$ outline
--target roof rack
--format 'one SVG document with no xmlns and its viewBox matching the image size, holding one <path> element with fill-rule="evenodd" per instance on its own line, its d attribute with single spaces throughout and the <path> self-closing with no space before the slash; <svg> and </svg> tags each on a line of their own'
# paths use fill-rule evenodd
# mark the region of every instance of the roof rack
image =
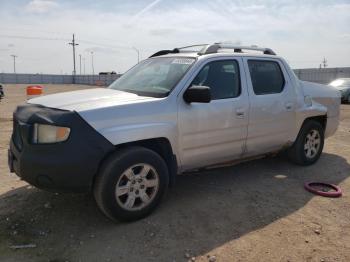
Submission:
<svg viewBox="0 0 350 262">
<path fill-rule="evenodd" d="M 273 50 L 269 48 L 265 48 L 254 46 L 242 46 L 230 44 L 219 43 L 215 43 L 215 44 L 208 45 L 201 50 L 200 53 L 201 55 L 205 54 L 209 54 L 216 53 L 221 49 L 233 49 L 235 53 L 236 52 L 239 53 L 243 53 L 242 49 L 243 50 L 247 50 L 260 51 L 264 53 L 262 54 L 272 55 L 276 55 L 276 54 Z"/>
<path fill-rule="evenodd" d="M 178 48 L 174 48 L 173 50 L 161 50 L 157 52 L 150 56 L 151 57 L 159 56 L 164 55 L 171 53 L 193 52 L 195 51 L 191 50 L 185 50 L 194 47 L 202 47 L 198 53 L 198 55 L 202 55 L 216 53 L 221 49 L 233 49 L 233 52 L 239 53 L 243 53 L 242 49 L 243 50 L 247 50 L 260 51 L 264 53 L 262 54 L 272 55 L 276 55 L 276 54 L 273 50 L 269 48 L 265 48 L 254 46 L 241 46 L 230 44 L 219 43 L 216 43 L 212 44 L 201 44 L 182 47 Z"/>
<path fill-rule="evenodd" d="M 208 46 L 208 44 L 200 44 L 196 45 L 193 45 L 181 47 L 172 49 L 173 50 L 161 50 L 151 55 L 150 58 L 152 57 L 164 55 L 173 53 L 177 53 L 194 52 L 193 50 L 187 50 L 185 49 L 189 49 L 193 47 L 201 47 L 200 51 L 201 50 L 206 46 Z"/>
</svg>

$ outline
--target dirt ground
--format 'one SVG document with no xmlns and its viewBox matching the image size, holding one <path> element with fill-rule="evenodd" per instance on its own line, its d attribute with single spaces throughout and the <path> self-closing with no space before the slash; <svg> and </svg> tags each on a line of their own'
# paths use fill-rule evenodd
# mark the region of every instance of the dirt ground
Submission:
<svg viewBox="0 0 350 262">
<path fill-rule="evenodd" d="M 5 89 L 6 97 L 0 104 L 0 261 L 177 261 L 350 261 L 350 105 L 342 105 L 341 114 L 341 123 L 336 135 L 326 140 L 324 152 L 320 159 L 315 165 L 308 167 L 301 167 L 291 164 L 283 157 L 268 158 L 244 163 L 234 166 L 178 177 L 176 186 L 170 190 L 165 200 L 157 210 L 148 218 L 132 223 L 113 223 L 103 216 L 98 209 L 91 195 L 81 194 L 55 194 L 39 190 L 28 185 L 9 172 L 7 165 L 7 150 L 12 127 L 12 112 L 16 105 L 25 101 L 25 85 L 6 85 Z M 340 185 L 343 191 L 343 197 L 334 199 L 316 196 L 302 189 L 305 181 L 323 181 Z M 89 87 L 68 85 L 62 86 L 46 85 L 45 94 Z M 15 250 L 11 246 L 32 243 L 32 247 Z"/>
</svg>

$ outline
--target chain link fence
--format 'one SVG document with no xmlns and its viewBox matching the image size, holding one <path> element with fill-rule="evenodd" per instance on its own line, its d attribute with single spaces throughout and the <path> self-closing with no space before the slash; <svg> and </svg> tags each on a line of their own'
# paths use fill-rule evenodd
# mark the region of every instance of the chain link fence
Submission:
<svg viewBox="0 0 350 262">
<path fill-rule="evenodd" d="M 7 84 L 80 84 L 89 85 L 108 86 L 120 76 L 119 74 L 103 75 L 77 75 L 74 77 L 71 75 L 67 75 L 33 74 L 24 74 L 4 73 L 0 73 L 0 83 Z"/>
<path fill-rule="evenodd" d="M 338 78 L 350 78 L 350 67 L 344 67 L 340 68 L 329 68 L 307 69 L 295 69 L 294 71 L 298 78 L 302 80 L 307 81 L 325 84 L 327 84 L 334 80 Z"/>
<path fill-rule="evenodd" d="M 71 75 L 29 74 L 0 73 L 0 83 L 7 84 L 80 84 L 89 85 L 108 86 L 119 77 L 121 76 L 120 74 L 102 75 L 77 75 L 74 77 Z M 337 78 L 341 78 L 346 77 L 350 78 L 350 67 L 329 68 L 309 69 L 295 69 L 294 71 L 298 78 L 302 80 L 319 83 L 326 84 Z"/>
</svg>

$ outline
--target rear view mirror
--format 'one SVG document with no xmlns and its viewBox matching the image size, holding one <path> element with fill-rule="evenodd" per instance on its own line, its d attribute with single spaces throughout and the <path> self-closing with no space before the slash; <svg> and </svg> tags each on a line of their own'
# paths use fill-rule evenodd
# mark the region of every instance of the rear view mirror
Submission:
<svg viewBox="0 0 350 262">
<path fill-rule="evenodd" d="M 185 102 L 190 103 L 194 102 L 201 103 L 209 103 L 211 100 L 211 96 L 210 87 L 204 86 L 194 86 L 196 85 L 189 87 L 185 92 L 183 96 Z"/>
</svg>

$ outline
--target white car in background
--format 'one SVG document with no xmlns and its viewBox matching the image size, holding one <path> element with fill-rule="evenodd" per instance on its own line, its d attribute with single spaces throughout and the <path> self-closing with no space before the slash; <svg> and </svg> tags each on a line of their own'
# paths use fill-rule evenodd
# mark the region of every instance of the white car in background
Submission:
<svg viewBox="0 0 350 262">
<path fill-rule="evenodd" d="M 330 83 L 329 85 L 339 90 L 341 94 L 341 101 L 347 103 L 349 103 L 350 101 L 350 78 L 338 78 Z"/>
</svg>

